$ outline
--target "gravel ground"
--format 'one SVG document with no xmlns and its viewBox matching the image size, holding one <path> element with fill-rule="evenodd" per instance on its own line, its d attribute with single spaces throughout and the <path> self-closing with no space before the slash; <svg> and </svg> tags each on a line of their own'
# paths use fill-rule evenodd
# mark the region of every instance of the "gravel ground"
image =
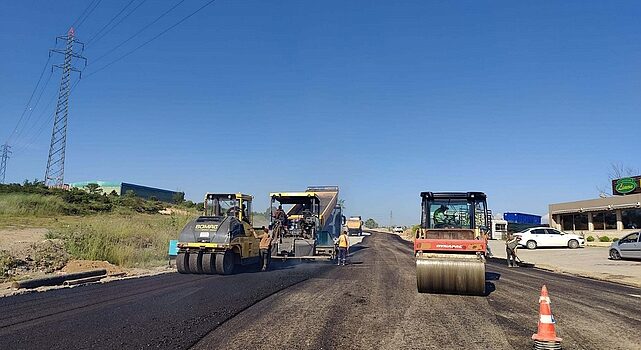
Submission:
<svg viewBox="0 0 641 350">
<path fill-rule="evenodd" d="M 579 249 L 559 248 L 540 248 L 533 250 L 529 250 L 526 248 L 519 248 L 517 252 L 519 257 L 523 260 L 529 263 L 533 263 L 537 266 L 554 271 L 563 272 L 615 282 L 623 283 L 638 287 L 641 287 L 641 260 L 626 260 L 614 261 L 608 259 L 608 253 L 609 249 L 606 247 L 588 247 Z M 497 257 L 505 259 L 506 255 L 504 241 L 491 240 L 489 243 L 493 253 Z"/>
</svg>

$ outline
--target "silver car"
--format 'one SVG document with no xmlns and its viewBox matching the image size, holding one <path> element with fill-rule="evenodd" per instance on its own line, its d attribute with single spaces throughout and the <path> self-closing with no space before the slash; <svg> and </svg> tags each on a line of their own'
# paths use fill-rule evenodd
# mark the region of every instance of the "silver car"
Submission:
<svg viewBox="0 0 641 350">
<path fill-rule="evenodd" d="M 612 243 L 610 247 L 609 254 L 610 259 L 615 260 L 619 260 L 625 258 L 641 259 L 641 232 L 635 232 L 627 235 L 617 241 Z"/>
</svg>

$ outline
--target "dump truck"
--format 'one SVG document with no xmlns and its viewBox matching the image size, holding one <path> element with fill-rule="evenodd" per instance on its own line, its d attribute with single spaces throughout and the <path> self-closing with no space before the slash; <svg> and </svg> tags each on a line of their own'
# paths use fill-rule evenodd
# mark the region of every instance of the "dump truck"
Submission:
<svg viewBox="0 0 641 350">
<path fill-rule="evenodd" d="M 486 195 L 481 192 L 421 192 L 422 210 L 421 226 L 416 232 L 414 244 L 414 251 L 416 259 L 417 289 L 419 293 L 436 293 L 482 295 L 485 293 L 485 261 L 486 243 L 482 235 L 487 229 L 487 212 Z"/>
<path fill-rule="evenodd" d="M 362 229 L 363 223 L 361 217 L 362 216 L 350 216 L 346 221 L 346 225 L 348 233 L 348 235 L 353 236 L 361 236 L 362 234 Z"/>
<path fill-rule="evenodd" d="M 254 237 L 254 229 L 252 225 L 252 196 L 240 193 L 207 193 L 204 202 L 203 215 L 188 223 L 181 232 L 177 243 L 178 251 L 176 259 L 177 272 L 185 274 L 220 274 L 227 275 L 232 273 L 237 265 L 259 264 L 259 240 Z"/>
<path fill-rule="evenodd" d="M 336 255 L 335 242 L 339 235 L 344 219 L 338 200 L 339 188 L 335 186 L 313 186 L 302 192 L 276 192 L 270 193 L 272 213 L 271 218 L 271 226 L 274 233 L 274 239 L 272 249 L 272 257 L 283 259 L 293 258 L 302 259 L 334 259 Z M 287 215 L 285 224 L 275 219 L 274 209 L 277 205 L 283 207 Z"/>
</svg>

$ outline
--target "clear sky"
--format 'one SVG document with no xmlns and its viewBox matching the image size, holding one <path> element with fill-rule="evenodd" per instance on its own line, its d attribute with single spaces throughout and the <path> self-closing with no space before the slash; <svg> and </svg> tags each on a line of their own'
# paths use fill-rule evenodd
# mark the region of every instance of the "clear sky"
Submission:
<svg viewBox="0 0 641 350">
<path fill-rule="evenodd" d="M 88 43 L 84 53 L 89 61 L 82 81 L 71 95 L 65 181 L 98 180 L 125 181 L 186 192 L 188 198 L 199 200 L 205 191 L 243 191 L 257 196 L 257 209 L 266 208 L 269 191 L 302 190 L 308 185 L 339 185 L 349 215 L 363 215 L 388 224 L 391 209 L 395 225 L 419 222 L 419 191 L 485 191 L 494 212 L 518 211 L 545 215 L 549 203 L 597 197 L 597 186 L 607 188 L 611 162 L 639 168 L 641 141 L 641 5 L 640 1 L 386 1 L 219 0 L 151 43 L 93 76 L 92 72 L 147 41 L 208 1 L 187 0 L 121 47 L 113 49 L 178 2 L 148 0 L 106 35 L 90 41 L 130 0 L 103 0 L 77 28 L 77 38 Z M 55 42 L 82 13 L 91 1 L 0 1 L 1 64 L 0 69 L 0 142 L 4 143 L 16 125 Z M 44 177 L 54 104 L 44 108 L 56 92 L 61 72 L 56 71 L 31 115 L 8 141 L 15 148 L 7 170 L 8 182 Z M 143 1 L 135 0 L 119 18 Z M 61 63 L 61 57 L 53 55 L 51 63 Z"/>
</svg>

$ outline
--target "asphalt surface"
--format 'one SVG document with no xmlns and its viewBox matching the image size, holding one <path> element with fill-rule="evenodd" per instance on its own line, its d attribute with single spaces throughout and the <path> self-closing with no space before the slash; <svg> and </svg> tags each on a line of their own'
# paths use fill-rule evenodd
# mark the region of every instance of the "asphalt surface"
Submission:
<svg viewBox="0 0 641 350">
<path fill-rule="evenodd" d="M 341 267 L 320 263 L 276 266 L 275 270 L 264 273 L 249 270 L 233 276 L 212 276 L 171 274 L 0 298 L 0 349 L 160 348 L 177 349 L 197 348 L 252 349 L 532 349 L 530 337 L 535 332 L 538 318 L 538 298 L 542 284 L 548 285 L 558 332 L 564 349 L 639 349 L 641 342 L 641 289 L 527 268 L 508 268 L 500 261 L 490 261 L 487 266 L 487 295 L 482 297 L 420 294 L 416 292 L 414 263 L 410 244 L 391 234 L 372 234 L 352 251 L 349 266 Z"/>
</svg>

